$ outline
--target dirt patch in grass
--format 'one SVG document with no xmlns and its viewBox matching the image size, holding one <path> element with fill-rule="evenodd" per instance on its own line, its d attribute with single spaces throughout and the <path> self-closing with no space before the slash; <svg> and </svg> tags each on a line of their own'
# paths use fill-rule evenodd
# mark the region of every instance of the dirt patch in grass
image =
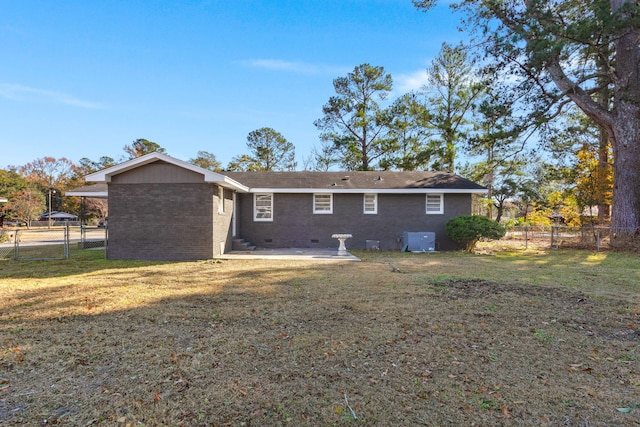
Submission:
<svg viewBox="0 0 640 427">
<path fill-rule="evenodd" d="M 0 424 L 121 425 L 144 426 L 413 425 L 640 425 L 640 299 L 605 297 L 559 286 L 445 277 L 441 272 L 430 273 L 426 258 L 381 254 L 368 256 L 360 263 L 329 264 L 282 261 L 238 261 L 153 264 L 92 261 L 71 265 L 67 274 L 60 263 L 29 263 L 29 273 L 0 277 Z M 48 275 L 53 266 L 63 269 Z"/>
</svg>

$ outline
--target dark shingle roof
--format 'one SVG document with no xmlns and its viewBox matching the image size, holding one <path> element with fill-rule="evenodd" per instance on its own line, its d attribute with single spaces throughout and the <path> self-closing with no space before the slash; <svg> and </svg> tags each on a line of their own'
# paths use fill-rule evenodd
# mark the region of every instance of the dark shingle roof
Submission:
<svg viewBox="0 0 640 427">
<path fill-rule="evenodd" d="M 251 188 L 278 189 L 356 189 L 360 190 L 365 189 L 415 189 L 484 190 L 485 187 L 454 174 L 443 172 L 411 172 L 389 171 L 359 171 L 337 172 L 317 172 L 301 171 L 299 172 L 221 172 L 225 175 L 242 184 Z"/>
</svg>

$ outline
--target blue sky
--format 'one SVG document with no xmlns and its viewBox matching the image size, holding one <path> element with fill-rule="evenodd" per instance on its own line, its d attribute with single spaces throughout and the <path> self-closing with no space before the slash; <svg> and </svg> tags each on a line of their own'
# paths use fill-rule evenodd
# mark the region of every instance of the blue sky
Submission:
<svg viewBox="0 0 640 427">
<path fill-rule="evenodd" d="M 62 1 L 0 0 L 0 139 L 0 167 L 20 166 L 44 156 L 65 157 L 75 162 L 84 157 L 94 160 L 106 155 L 118 160 L 124 155 L 123 147 L 140 137 L 159 143 L 170 155 L 185 161 L 196 156 L 199 150 L 214 153 L 225 166 L 234 155 L 246 153 L 246 134 L 261 127 L 273 127 L 295 145 L 299 166 L 317 142 L 319 133 L 312 122 L 321 117 L 321 108 L 334 93 L 332 81 L 363 63 L 384 67 L 394 78 L 394 97 L 424 84 L 425 70 L 443 42 L 456 43 L 465 36 L 457 31 L 459 20 L 444 2 L 428 13 L 419 12 L 409 0 L 255 0 L 163 1 L 155 0 Z"/>
</svg>

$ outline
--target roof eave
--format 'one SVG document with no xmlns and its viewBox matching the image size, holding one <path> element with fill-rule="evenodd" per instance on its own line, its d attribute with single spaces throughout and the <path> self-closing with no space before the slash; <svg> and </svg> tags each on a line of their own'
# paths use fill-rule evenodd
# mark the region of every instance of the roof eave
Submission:
<svg viewBox="0 0 640 427">
<path fill-rule="evenodd" d="M 400 194 L 425 194 L 429 193 L 440 194 L 486 194 L 488 189 L 457 189 L 435 188 L 395 188 L 391 189 L 371 188 L 338 188 L 332 187 L 330 188 L 250 188 L 248 192 L 253 193 L 357 193 Z"/>
<path fill-rule="evenodd" d="M 83 191 L 79 191 L 77 192 L 72 190 L 65 192 L 66 197 L 67 196 L 85 197 L 98 198 L 107 198 L 108 196 L 108 192 L 106 191 L 93 192 Z"/>
<path fill-rule="evenodd" d="M 222 175 L 220 176 L 224 177 L 222 181 L 211 181 L 218 184 L 223 187 L 235 190 L 239 192 L 246 193 L 248 193 L 250 189 L 246 186 L 226 176 Z"/>
<path fill-rule="evenodd" d="M 112 176 L 116 175 L 159 160 L 169 161 L 169 163 L 173 163 L 173 161 L 177 160 L 163 154 L 155 152 L 153 152 L 124 162 L 102 170 L 86 175 L 85 180 L 89 182 L 107 183 L 111 181 Z"/>
</svg>

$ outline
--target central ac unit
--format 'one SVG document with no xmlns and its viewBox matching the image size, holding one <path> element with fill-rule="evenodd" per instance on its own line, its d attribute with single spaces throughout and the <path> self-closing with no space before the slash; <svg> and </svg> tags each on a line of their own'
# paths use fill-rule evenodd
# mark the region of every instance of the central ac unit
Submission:
<svg viewBox="0 0 640 427">
<path fill-rule="evenodd" d="M 436 239 L 435 232 L 404 232 L 403 237 L 403 249 L 413 252 L 435 252 L 435 243 Z"/>
</svg>

